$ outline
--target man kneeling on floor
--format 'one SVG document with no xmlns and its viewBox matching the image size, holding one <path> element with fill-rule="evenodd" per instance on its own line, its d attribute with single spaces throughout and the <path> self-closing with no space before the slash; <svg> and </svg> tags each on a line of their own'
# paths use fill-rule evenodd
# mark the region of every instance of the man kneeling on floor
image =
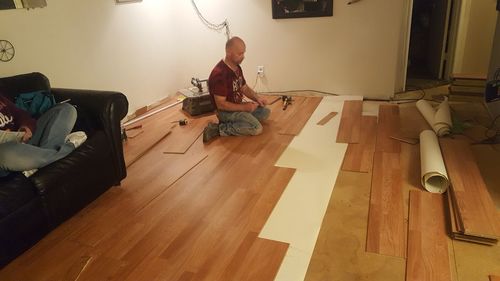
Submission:
<svg viewBox="0 0 500 281">
<path fill-rule="evenodd" d="M 213 102 L 217 109 L 218 124 L 210 122 L 204 130 L 203 137 L 203 142 L 207 142 L 219 136 L 233 136 L 258 135 L 262 133 L 262 127 L 261 122 L 265 120 L 269 117 L 270 111 L 266 106 L 268 101 L 260 97 L 247 85 L 240 65 L 243 60 L 246 49 L 244 41 L 238 37 L 233 37 L 227 41 L 225 49 L 226 53 L 225 58 L 218 63 L 212 71 L 209 77 L 208 85 L 210 94 Z M 243 102 L 243 95 L 253 101 L 247 102 Z"/>
</svg>

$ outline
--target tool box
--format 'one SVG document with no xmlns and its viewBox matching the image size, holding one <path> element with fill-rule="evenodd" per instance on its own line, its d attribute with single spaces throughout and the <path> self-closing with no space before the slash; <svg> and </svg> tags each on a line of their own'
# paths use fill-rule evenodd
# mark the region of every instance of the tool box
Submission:
<svg viewBox="0 0 500 281">
<path fill-rule="evenodd" d="M 192 116 L 193 116 L 199 115 L 207 113 L 212 112 L 215 110 L 214 104 L 213 106 L 212 100 L 209 93 L 204 93 L 200 95 L 195 95 L 188 97 L 187 97 L 183 100 L 183 104 L 182 109 L 188 113 Z"/>
</svg>

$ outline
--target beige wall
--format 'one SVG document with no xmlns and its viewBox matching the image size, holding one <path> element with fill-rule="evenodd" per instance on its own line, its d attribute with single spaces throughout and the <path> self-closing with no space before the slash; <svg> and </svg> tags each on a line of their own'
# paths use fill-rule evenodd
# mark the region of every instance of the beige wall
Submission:
<svg viewBox="0 0 500 281">
<path fill-rule="evenodd" d="M 496 4 L 496 0 L 462 0 L 461 13 L 459 27 L 457 37 L 457 45 L 455 53 L 455 57 L 453 73 L 465 73 L 486 75 L 488 72 L 493 39 L 497 19 Z"/>
<path fill-rule="evenodd" d="M 46 8 L 27 11 L 23 10 L 0 11 L 0 36 L 12 42 L 16 48 L 16 56 L 10 63 L 0 63 L 0 75 L 4 76 L 33 71 L 43 72 L 49 77 L 53 86 L 117 90 L 125 93 L 129 99 L 132 110 L 174 93 L 177 89 L 187 87 L 191 77 L 206 78 L 217 61 L 223 57 L 223 47 L 226 39 L 224 34 L 209 30 L 201 24 L 194 11 L 190 1 L 160 0 L 144 0 L 138 3 L 116 5 L 113 0 L 50 0 Z M 258 83 L 257 90 L 262 91 L 268 90 L 313 89 L 349 95 L 361 95 L 374 98 L 387 98 L 393 95 L 396 82 L 397 64 L 404 8 L 403 1 L 395 0 L 377 0 L 363 1 L 347 6 L 346 1 L 334 0 L 334 17 L 278 20 L 271 19 L 271 0 L 197 0 L 198 5 L 209 20 L 220 23 L 225 17 L 229 20 L 232 33 L 245 39 L 247 43 L 246 59 L 242 65 L 249 85 L 254 86 L 257 65 L 265 65 L 266 78 Z"/>
</svg>

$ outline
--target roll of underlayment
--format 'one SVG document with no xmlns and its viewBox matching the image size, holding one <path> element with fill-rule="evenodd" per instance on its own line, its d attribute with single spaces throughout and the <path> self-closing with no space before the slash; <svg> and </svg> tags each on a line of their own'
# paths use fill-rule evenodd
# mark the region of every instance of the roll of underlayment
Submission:
<svg viewBox="0 0 500 281">
<path fill-rule="evenodd" d="M 432 106 L 425 100 L 419 100 L 416 104 L 417 108 L 438 136 L 443 136 L 449 134 L 451 131 L 452 124 L 450 111 L 448 101 L 446 97 L 445 99 L 438 107 L 435 111 Z"/>
<path fill-rule="evenodd" d="M 449 181 L 439 144 L 436 134 L 430 130 L 425 130 L 420 133 L 420 147 L 421 169 L 421 182 L 423 187 L 428 191 L 434 193 L 444 193 L 449 186 Z"/>
</svg>

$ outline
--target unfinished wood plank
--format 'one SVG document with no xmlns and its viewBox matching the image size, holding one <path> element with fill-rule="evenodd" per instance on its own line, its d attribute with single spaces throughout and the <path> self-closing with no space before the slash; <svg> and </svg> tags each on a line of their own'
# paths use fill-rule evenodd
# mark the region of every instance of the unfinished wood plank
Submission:
<svg viewBox="0 0 500 281">
<path fill-rule="evenodd" d="M 362 110 L 363 101 L 353 100 L 355 101 L 344 101 L 344 105 L 342 110 L 342 114 L 338 131 L 336 142 L 339 143 L 359 143 L 361 130 L 360 129 L 361 122 Z"/>
<path fill-rule="evenodd" d="M 356 144 L 352 143 L 349 144 L 345 155 L 343 161 L 341 170 L 345 171 L 364 172 L 369 172 L 372 170 L 373 162 L 373 155 L 375 151 L 376 138 L 377 124 L 377 116 L 362 116 L 361 121 L 361 134 L 360 143 Z"/>
<path fill-rule="evenodd" d="M 402 186 L 400 158 L 399 153 L 375 152 L 370 201 L 366 250 L 370 252 L 400 257 L 405 257 L 405 243 L 404 212 Z"/>
<path fill-rule="evenodd" d="M 449 257 L 447 236 L 446 231 L 443 198 L 442 194 L 433 194 L 415 190 L 410 192 L 409 226 L 408 239 L 408 252 L 406 276 L 406 281 L 451 281 L 451 275 Z"/>
<path fill-rule="evenodd" d="M 317 124 L 318 125 L 325 125 L 327 123 L 339 113 L 336 112 L 331 112 L 328 114 L 320 120 Z"/>
<path fill-rule="evenodd" d="M 399 135 L 400 119 L 399 112 L 399 108 L 397 105 L 385 104 L 381 104 L 379 107 L 378 123 L 377 130 L 377 136 L 376 151 L 381 151 L 395 153 L 399 153 L 401 150 L 401 144 L 396 140 L 390 137 Z"/>
<path fill-rule="evenodd" d="M 500 238 L 500 220 L 495 206 L 489 194 L 485 184 L 468 143 L 463 140 L 445 139 L 441 139 L 440 142 L 443 155 L 452 186 L 451 187 L 457 208 L 455 210 L 462 225 L 464 234 L 486 238 L 495 239 Z"/>
<path fill-rule="evenodd" d="M 329 203 L 311 259 L 306 276 L 305 281 L 345 281 L 349 280 L 390 281 L 404 281 L 406 259 L 369 253 L 365 252 L 371 181 L 371 174 L 365 173 L 356 173 L 340 171 L 331 196 Z"/>
</svg>

